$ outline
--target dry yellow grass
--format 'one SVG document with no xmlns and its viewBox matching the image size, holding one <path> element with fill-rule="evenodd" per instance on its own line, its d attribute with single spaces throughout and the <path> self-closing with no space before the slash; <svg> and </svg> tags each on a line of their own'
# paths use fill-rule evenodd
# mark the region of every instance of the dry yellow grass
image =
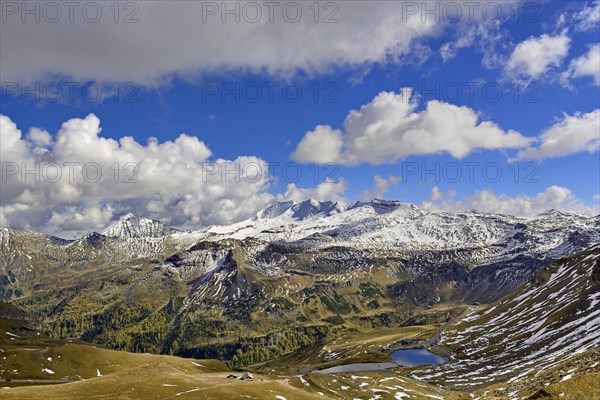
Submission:
<svg viewBox="0 0 600 400">
<path fill-rule="evenodd" d="M 244 381 L 226 378 L 229 372 L 198 373 L 184 372 L 172 365 L 164 363 L 158 363 L 145 367 L 131 368 L 104 376 L 67 384 L 21 387 L 5 389 L 0 389 L 1 399 L 42 399 L 46 400 L 59 399 L 185 399 L 238 399 L 242 398 L 255 399 L 275 399 L 280 396 L 290 400 L 309 400 L 323 397 L 295 388 L 284 381 L 256 375 L 254 381 Z"/>
</svg>

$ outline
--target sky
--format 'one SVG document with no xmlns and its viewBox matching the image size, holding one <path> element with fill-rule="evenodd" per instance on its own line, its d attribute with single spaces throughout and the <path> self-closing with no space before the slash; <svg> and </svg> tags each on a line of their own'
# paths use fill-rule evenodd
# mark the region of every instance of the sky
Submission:
<svg viewBox="0 0 600 400">
<path fill-rule="evenodd" d="M 454 1 L 320 1 L 228 2 L 159 0 L 111 2 L 0 2 L 0 157 L 1 161 L 0 226 L 71 237 L 102 229 L 128 211 L 186 229 L 241 221 L 274 201 L 313 199 L 352 202 L 380 198 L 406 201 L 436 212 L 474 210 L 532 217 L 549 209 L 592 215 L 600 214 L 600 1 Z"/>
</svg>

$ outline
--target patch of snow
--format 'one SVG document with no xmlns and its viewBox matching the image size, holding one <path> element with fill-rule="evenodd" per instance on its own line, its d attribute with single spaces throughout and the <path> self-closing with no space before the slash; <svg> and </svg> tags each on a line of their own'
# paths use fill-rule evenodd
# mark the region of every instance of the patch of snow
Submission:
<svg viewBox="0 0 600 400">
<path fill-rule="evenodd" d="M 310 386 L 310 384 L 305 380 L 303 376 L 299 376 L 300 381 L 306 386 Z"/>
<path fill-rule="evenodd" d="M 195 388 L 187 391 L 176 393 L 175 396 L 179 396 L 183 394 L 189 393 L 201 390 L 200 388 Z"/>
</svg>

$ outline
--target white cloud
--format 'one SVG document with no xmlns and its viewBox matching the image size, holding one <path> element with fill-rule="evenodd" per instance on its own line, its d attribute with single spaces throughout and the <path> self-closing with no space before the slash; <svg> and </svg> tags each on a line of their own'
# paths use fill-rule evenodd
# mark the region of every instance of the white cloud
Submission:
<svg viewBox="0 0 600 400">
<path fill-rule="evenodd" d="M 520 148 L 529 144 L 531 140 L 512 130 L 506 132 L 491 121 L 479 122 L 478 113 L 467 107 L 461 107 L 438 101 L 428 101 L 425 111 L 416 111 L 417 103 L 413 97 L 410 89 L 405 88 L 400 93 L 388 92 L 381 92 L 369 103 L 349 113 L 344 122 L 344 132 L 325 125 L 319 125 L 312 131 L 307 132 L 291 157 L 300 162 L 333 162 L 351 165 L 366 163 L 377 165 L 396 162 L 407 156 L 443 153 L 447 153 L 456 158 L 461 158 L 478 149 L 495 149 Z"/>
<path fill-rule="evenodd" d="M 113 219 L 114 213 L 114 208 L 109 204 L 102 207 L 98 206 L 82 207 L 65 207 L 61 212 L 57 211 L 52 211 L 48 225 L 51 226 L 59 227 L 63 230 L 71 232 L 84 232 L 92 228 L 108 226 Z"/>
<path fill-rule="evenodd" d="M 50 145 L 52 139 L 50 133 L 42 129 L 36 128 L 31 128 L 28 134 L 27 138 L 34 144 L 38 146 L 44 147 Z"/>
<path fill-rule="evenodd" d="M 471 43 L 464 41 L 460 42 L 446 42 L 441 46 L 439 51 L 442 58 L 444 62 L 446 62 L 456 57 L 459 48 L 468 47 Z"/>
<path fill-rule="evenodd" d="M 516 157 L 516 160 L 526 159 L 539 160 L 554 157 L 560 157 L 581 152 L 587 152 L 591 153 L 597 151 L 600 147 L 600 109 L 596 110 L 586 114 L 577 113 L 573 115 L 564 115 L 562 119 L 558 121 L 542 133 L 539 138 L 540 145 L 537 147 L 529 147 L 519 152 Z"/>
<path fill-rule="evenodd" d="M 444 63 L 456 57 L 461 49 L 466 48 L 473 47 L 483 54 L 482 64 L 488 68 L 494 68 L 501 63 L 500 50 L 507 51 L 508 35 L 508 31 L 503 29 L 501 21 L 484 20 L 480 21 L 476 21 L 472 24 L 462 26 L 458 26 L 453 38 L 440 47 L 440 54 Z M 512 11 L 506 10 L 504 15 L 508 15 Z"/>
<path fill-rule="evenodd" d="M 320 201 L 345 201 L 343 194 L 347 191 L 348 186 L 345 180 L 341 179 L 333 180 L 327 179 L 314 188 L 299 188 L 293 183 L 288 184 L 285 193 L 277 196 L 278 201 L 282 201 L 291 200 L 299 202 L 308 199 L 314 199 Z"/>
<path fill-rule="evenodd" d="M 436 201 L 442 198 L 443 197 L 443 193 L 439 188 L 438 186 L 434 186 L 431 190 L 428 199 L 430 201 Z"/>
<path fill-rule="evenodd" d="M 319 125 L 313 131 L 307 132 L 292 155 L 292 159 L 302 162 L 331 163 L 335 163 L 340 160 L 343 146 L 343 135 L 341 131 L 325 125 Z"/>
<path fill-rule="evenodd" d="M 570 45 L 570 38 L 564 33 L 554 36 L 543 34 L 538 37 L 530 37 L 516 46 L 511 55 L 505 67 L 505 72 L 510 76 L 517 78 L 537 79 L 546 73 L 550 68 L 559 66 L 567 55 Z"/>
<path fill-rule="evenodd" d="M 591 6 L 586 6 L 582 9 L 574 14 L 573 18 L 576 22 L 576 26 L 577 30 L 582 31 L 587 31 L 597 29 L 600 24 L 600 0 L 595 0 Z"/>
<path fill-rule="evenodd" d="M 592 77 L 596 85 L 600 87 L 600 43 L 597 43 L 589 48 L 587 53 L 579 57 L 572 60 L 571 61 L 567 70 L 562 74 L 561 78 L 566 85 L 569 86 L 569 80 L 575 78 Z"/>
<path fill-rule="evenodd" d="M 57 76 L 80 82 L 132 82 L 153 87 L 166 83 L 174 76 L 192 79 L 207 73 L 222 73 L 230 70 L 288 75 L 298 71 L 314 74 L 333 71 L 340 66 L 361 69 L 377 63 L 419 63 L 432 52 L 423 42 L 428 38 L 460 32 L 483 21 L 489 27 L 501 25 L 514 15 L 514 4 L 487 0 L 471 4 L 456 2 L 447 8 L 440 1 L 364 1 L 320 2 L 317 16 L 313 2 L 278 1 L 271 10 L 268 2 L 238 1 L 231 3 L 224 2 L 174 0 L 167 1 L 131 2 L 138 10 L 123 2 L 116 24 L 114 7 L 109 3 L 98 2 L 103 13 L 97 23 L 86 22 L 85 17 L 95 17 L 95 8 L 84 12 L 85 4 L 77 4 L 73 14 L 66 3 L 56 2 L 63 14 L 55 23 L 46 20 L 55 16 L 54 9 L 44 12 L 44 1 L 27 7 L 39 7 L 40 24 L 34 22 L 35 15 L 24 15 L 25 7 L 22 2 L 14 2 L 16 13 L 5 13 L 0 38 L 0 82 L 31 82 Z M 488 2 L 501 9 L 499 20 L 492 21 L 486 7 Z M 302 13 L 298 22 L 287 22 L 295 13 L 295 5 L 300 5 Z M 459 39 L 452 51 L 469 45 Z M 226 9 L 238 9 L 238 22 L 234 13 L 225 15 Z M 124 19 L 133 13 L 134 23 L 125 23 Z M 218 12 L 213 15 L 205 8 L 215 6 Z M 257 4 L 260 17 L 252 21 L 257 12 Z M 456 15 L 460 15 L 460 21 L 454 22 Z M 325 23 L 330 16 L 334 23 Z M 68 21 L 72 13 L 74 22 Z"/>
<path fill-rule="evenodd" d="M 62 17 L 57 23 L 35 23 L 31 14 L 25 23 L 21 22 L 23 4 L 16 2 L 17 13 L 8 15 L 2 24 L 0 68 L 2 82 L 40 80 L 51 74 L 69 77 L 78 81 L 129 81 L 156 87 L 174 74 L 188 77 L 204 72 L 220 73 L 225 69 L 288 74 L 298 69 L 310 73 L 326 72 L 336 65 L 361 67 L 365 64 L 399 60 L 410 52 L 420 39 L 441 33 L 447 24 L 437 23 L 433 17 L 422 22 L 421 14 L 405 13 L 400 3 L 385 1 L 320 3 L 317 24 L 315 18 L 313 3 L 294 2 L 303 9 L 299 22 L 288 22 L 295 14 L 295 8 L 287 8 L 288 1 L 276 2 L 270 23 L 270 11 L 264 2 L 243 2 L 152 1 L 135 3 L 140 8 L 135 14 L 136 23 L 122 23 L 134 9 L 121 10 L 120 22 L 114 23 L 114 11 L 100 1 L 102 16 L 97 23 L 85 22 L 81 3 L 76 9 L 71 24 L 67 6 L 62 6 Z M 222 15 L 221 10 L 238 6 L 240 19 L 237 23 L 234 15 Z M 215 16 L 202 11 L 210 2 L 220 9 Z M 252 23 L 257 9 L 246 8 L 248 3 L 259 4 L 261 18 Z M 54 9 L 40 15 L 54 17 Z M 334 24 L 324 22 L 333 13 Z M 44 7 L 43 1 L 27 7 Z M 88 14 L 93 17 L 96 10 L 89 10 Z"/>
<path fill-rule="evenodd" d="M 437 201 L 441 200 L 445 198 L 453 198 L 456 194 L 457 193 L 453 190 L 448 190 L 447 192 L 443 192 L 438 186 L 434 186 L 431 190 L 428 199 L 428 201 Z"/>
<path fill-rule="evenodd" d="M 382 177 L 378 175 L 374 175 L 374 186 L 372 190 L 366 190 L 362 192 L 361 198 L 366 201 L 369 201 L 375 198 L 382 198 L 389 190 L 393 185 L 395 185 L 401 181 L 400 177 L 390 175 L 387 179 Z"/>
<path fill-rule="evenodd" d="M 84 118 L 66 121 L 52 140 L 48 133 L 40 129 L 32 129 L 26 137 L 8 116 L 0 116 L 2 176 L 3 181 L 0 196 L 0 214 L 2 226 L 24 229 L 32 229 L 69 236 L 102 228 L 114 217 L 128 211 L 165 221 L 179 227 L 193 227 L 213 223 L 227 223 L 249 217 L 265 204 L 272 200 L 273 196 L 266 192 L 270 184 L 267 164 L 257 157 L 239 157 L 234 160 L 212 159 L 210 149 L 198 138 L 183 134 L 173 141 L 159 142 L 151 137 L 145 145 L 137 142 L 131 137 L 123 137 L 118 140 L 102 137 L 99 118 L 91 114 Z M 36 152 L 39 144 L 46 146 L 46 153 Z M 133 166 L 137 167 L 137 173 L 127 181 L 129 175 L 134 172 Z M 65 163 L 77 163 L 72 169 Z M 96 182 L 98 169 L 102 174 Z M 22 175 L 25 167 L 29 172 Z"/>
<path fill-rule="evenodd" d="M 513 197 L 505 194 L 497 194 L 490 190 L 483 190 L 457 200 L 450 198 L 440 201 L 429 200 L 422 203 L 421 207 L 431 210 L 440 211 L 465 211 L 476 210 L 480 212 L 496 213 L 530 217 L 534 217 L 540 213 L 552 209 L 589 215 L 598 215 L 600 211 L 599 206 L 590 207 L 577 198 L 569 189 L 559 186 L 550 186 L 542 192 L 531 196 L 527 195 L 518 195 Z"/>
</svg>

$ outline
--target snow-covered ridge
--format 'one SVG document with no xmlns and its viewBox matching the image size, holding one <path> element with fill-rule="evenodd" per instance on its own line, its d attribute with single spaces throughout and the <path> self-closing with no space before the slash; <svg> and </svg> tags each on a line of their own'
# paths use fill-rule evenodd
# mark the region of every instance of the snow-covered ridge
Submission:
<svg viewBox="0 0 600 400">
<path fill-rule="evenodd" d="M 600 216 L 590 217 L 551 210 L 533 218 L 525 218 L 506 215 L 472 212 L 429 212 L 409 203 L 376 199 L 369 202 L 348 203 L 310 200 L 299 202 L 288 201 L 271 204 L 247 220 L 227 225 L 215 225 L 193 231 L 178 231 L 158 221 L 128 214 L 101 232 L 103 237 L 110 240 L 116 250 L 133 258 L 158 257 L 167 247 L 181 251 L 200 241 L 217 241 L 231 239 L 243 240 L 249 238 L 268 243 L 279 242 L 295 242 L 314 250 L 330 246 L 342 246 L 373 250 L 410 252 L 417 251 L 442 251 L 467 249 L 478 258 L 465 262 L 481 264 L 509 259 L 519 254 L 555 259 L 582 250 L 600 242 Z M 90 235 L 72 243 L 99 244 L 103 240 L 91 240 Z"/>
<path fill-rule="evenodd" d="M 375 199 L 369 202 L 346 203 L 309 200 L 302 202 L 283 202 L 270 205 L 248 220 L 228 225 L 215 225 L 194 231 L 180 231 L 154 220 L 128 214 L 98 234 L 94 233 L 74 241 L 63 241 L 32 232 L 0 229 L 0 267 L 17 269 L 24 272 L 34 267 L 36 257 L 52 254 L 57 259 L 63 259 L 67 253 L 79 260 L 88 260 L 92 257 L 99 257 L 98 262 L 110 258 L 111 263 L 145 259 L 158 260 L 184 251 L 201 242 L 218 242 L 231 239 L 243 241 L 250 238 L 257 244 L 256 251 L 268 243 L 287 243 L 312 253 L 331 247 L 343 247 L 359 251 L 366 250 L 374 254 L 410 257 L 423 252 L 440 252 L 438 256 L 428 262 L 457 261 L 473 267 L 492 263 L 503 262 L 522 256 L 549 261 L 578 252 L 600 243 L 600 216 L 592 217 L 553 211 L 546 212 L 534 218 L 523 218 L 506 215 L 472 212 L 430 212 L 408 203 Z"/>
<path fill-rule="evenodd" d="M 345 211 L 348 207 L 347 203 L 327 201 L 322 202 L 312 199 L 297 203 L 293 201 L 278 202 L 269 206 L 258 212 L 254 220 L 258 221 L 260 220 L 280 218 L 287 218 L 299 221 L 303 221 L 312 217 L 327 217 Z"/>
<path fill-rule="evenodd" d="M 461 356 L 453 356 L 448 364 L 427 368 L 413 374 L 420 379 L 436 382 L 442 380 L 460 389 L 489 385 L 495 381 L 511 379 L 511 383 L 520 380 L 526 380 L 538 371 L 547 370 L 556 366 L 568 358 L 600 346 L 600 310 L 598 298 L 599 283 L 597 277 L 600 258 L 600 246 L 590 250 L 562 260 L 538 273 L 534 280 L 510 295 L 480 311 L 469 313 L 442 334 L 440 344 L 460 350 Z"/>
<path fill-rule="evenodd" d="M 550 210 L 540 214 L 535 218 L 516 217 L 508 215 L 473 212 L 432 212 L 421 209 L 413 204 L 396 201 L 375 199 L 369 202 L 343 203 L 310 199 L 302 202 L 286 201 L 269 205 L 247 220 L 227 225 L 214 225 L 189 232 L 179 231 L 155 220 L 127 214 L 101 232 L 106 237 L 125 237 L 130 238 L 171 236 L 181 239 L 185 236 L 205 237 L 211 240 L 256 238 L 268 241 L 287 240 L 300 240 L 316 233 L 332 236 L 338 241 L 356 244 L 376 244 L 380 243 L 421 245 L 445 248 L 457 246 L 468 247 L 472 244 L 487 245 L 510 241 L 517 231 L 526 230 L 551 234 L 564 230 L 571 232 L 592 230 L 591 235 L 598 241 L 600 226 L 600 216 L 592 217 Z"/>
<path fill-rule="evenodd" d="M 600 241 L 600 217 L 588 217 L 580 215 L 550 211 L 535 218 L 525 218 L 506 215 L 472 212 L 449 213 L 445 212 L 430 212 L 419 208 L 413 204 L 375 199 L 370 202 L 358 202 L 351 205 L 339 202 L 321 202 L 310 200 L 301 203 L 291 202 L 276 203 L 259 212 L 254 218 L 230 225 L 212 226 L 201 231 L 213 240 L 232 238 L 241 240 L 250 237 L 268 241 L 298 241 L 317 234 L 329 239 L 337 245 L 366 246 L 371 248 L 379 246 L 400 246 L 406 249 L 434 249 L 478 248 L 484 246 L 502 246 L 506 250 L 534 248 L 540 251 L 550 251 L 564 244 L 574 235 L 579 234 L 592 245 Z"/>
</svg>

